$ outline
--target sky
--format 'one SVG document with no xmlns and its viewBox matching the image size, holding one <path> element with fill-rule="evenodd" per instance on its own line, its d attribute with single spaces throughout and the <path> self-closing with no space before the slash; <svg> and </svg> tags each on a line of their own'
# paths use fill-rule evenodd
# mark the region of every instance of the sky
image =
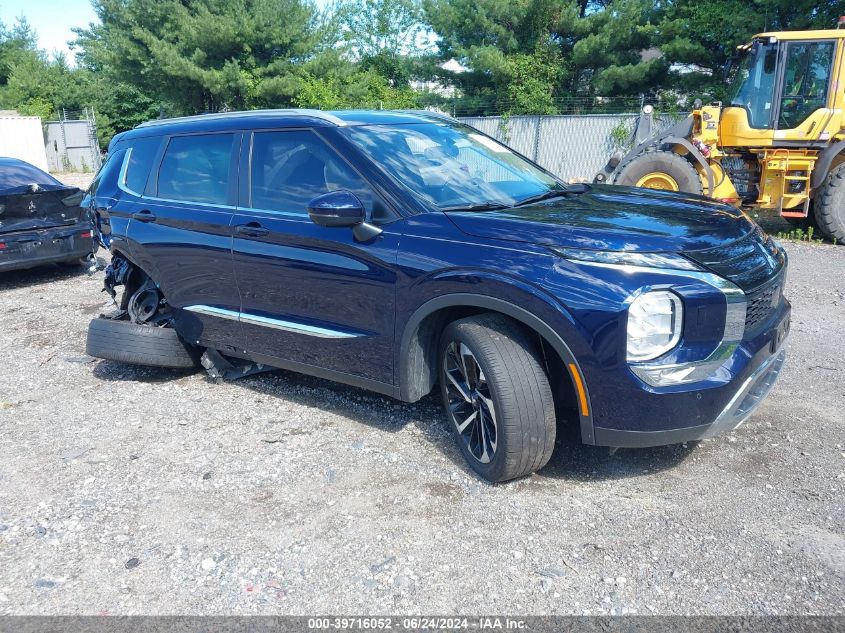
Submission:
<svg viewBox="0 0 845 633">
<path fill-rule="evenodd" d="M 97 21 L 97 16 L 92 8 L 90 0 L 0 0 L 0 21 L 7 25 L 13 24 L 18 17 L 25 16 L 37 34 L 39 47 L 47 50 L 51 55 L 55 50 L 66 54 L 69 62 L 73 65 L 74 59 L 73 54 L 67 44 L 69 40 L 75 39 L 75 34 L 70 30 L 74 27 L 85 27 L 91 22 Z M 325 6 L 329 0 L 316 0 L 317 6 Z"/>
<path fill-rule="evenodd" d="M 0 21 L 7 25 L 13 24 L 19 16 L 25 16 L 37 34 L 39 47 L 46 50 L 51 54 L 55 51 L 64 52 L 68 57 L 68 61 L 73 63 L 73 56 L 66 42 L 75 38 L 75 34 L 70 29 L 74 27 L 84 27 L 97 19 L 89 0 L 0 0 Z"/>
</svg>

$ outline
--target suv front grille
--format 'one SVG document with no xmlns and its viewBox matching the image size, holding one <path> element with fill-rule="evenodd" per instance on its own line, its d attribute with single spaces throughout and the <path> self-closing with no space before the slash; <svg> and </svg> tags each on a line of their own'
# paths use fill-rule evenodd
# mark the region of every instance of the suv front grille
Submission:
<svg viewBox="0 0 845 633">
<path fill-rule="evenodd" d="M 745 327 L 746 336 L 749 334 L 754 334 L 758 331 L 760 326 L 766 323 L 773 312 L 777 309 L 780 304 L 783 291 L 782 279 L 783 275 L 779 275 L 772 283 L 747 295 Z"/>
<path fill-rule="evenodd" d="M 730 244 L 709 249 L 683 253 L 688 257 L 734 283 L 749 295 L 754 295 L 759 288 L 769 283 L 775 275 L 781 271 L 785 264 L 785 256 L 772 239 L 756 226 L 755 230 L 745 237 Z"/>
</svg>

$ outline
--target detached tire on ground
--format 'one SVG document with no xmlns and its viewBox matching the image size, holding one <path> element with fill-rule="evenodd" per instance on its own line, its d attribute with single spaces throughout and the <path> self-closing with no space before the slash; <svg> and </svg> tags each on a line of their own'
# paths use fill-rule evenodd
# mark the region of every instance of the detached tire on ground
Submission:
<svg viewBox="0 0 845 633">
<path fill-rule="evenodd" d="M 655 151 L 639 155 L 623 167 L 614 180 L 615 184 L 635 187 L 637 186 L 649 188 L 697 194 L 703 194 L 702 183 L 698 173 L 690 162 L 681 156 L 669 151 Z"/>
<path fill-rule="evenodd" d="M 554 448 L 556 428 L 555 408 L 551 389 L 536 349 L 537 345 L 520 326 L 510 319 L 499 314 L 487 313 L 455 321 L 447 326 L 441 337 L 439 364 L 439 383 L 450 427 L 464 457 L 475 472 L 489 481 L 496 482 L 517 478 L 539 470 L 548 462 Z"/>
<path fill-rule="evenodd" d="M 819 195 L 815 201 L 814 216 L 821 231 L 829 238 L 836 239 L 838 243 L 845 244 L 845 162 L 832 169 Z"/>
<path fill-rule="evenodd" d="M 87 354 L 91 356 L 130 364 L 178 369 L 195 368 L 198 364 L 198 356 L 196 351 L 181 340 L 175 329 L 167 327 L 162 328 L 149 325 L 140 325 L 127 321 L 96 318 L 89 324 L 86 349 Z"/>
</svg>

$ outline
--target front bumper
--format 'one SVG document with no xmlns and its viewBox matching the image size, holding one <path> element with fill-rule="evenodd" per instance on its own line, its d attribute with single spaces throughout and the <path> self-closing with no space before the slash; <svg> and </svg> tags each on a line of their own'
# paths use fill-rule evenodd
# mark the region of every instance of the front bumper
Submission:
<svg viewBox="0 0 845 633">
<path fill-rule="evenodd" d="M 0 272 L 29 268 L 50 263 L 69 261 L 82 258 L 93 253 L 94 247 L 91 224 L 87 222 L 82 222 L 72 225 L 3 234 L 0 232 L 0 241 L 4 246 L 0 251 Z"/>
<path fill-rule="evenodd" d="M 637 431 L 595 428 L 596 445 L 623 447 L 645 447 L 675 444 L 709 438 L 734 430 L 747 420 L 773 388 L 784 364 L 786 353 L 786 349 L 782 349 L 775 354 L 770 356 L 749 375 L 742 383 L 728 403 L 711 423 L 689 427 L 656 431 Z"/>
</svg>

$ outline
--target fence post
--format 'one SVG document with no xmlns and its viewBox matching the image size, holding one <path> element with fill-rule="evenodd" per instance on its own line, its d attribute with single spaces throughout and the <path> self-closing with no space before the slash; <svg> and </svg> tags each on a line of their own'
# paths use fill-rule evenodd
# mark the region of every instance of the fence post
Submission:
<svg viewBox="0 0 845 633">
<path fill-rule="evenodd" d="M 534 138 L 533 155 L 532 159 L 535 163 L 538 162 L 539 153 L 540 135 L 540 130 L 542 122 L 542 118 L 539 114 L 536 118 L 535 134 Z"/>
<path fill-rule="evenodd" d="M 62 112 L 62 117 L 60 120 L 62 143 L 62 153 L 60 171 L 64 172 L 68 171 L 69 159 L 67 149 L 67 140 L 65 126 L 65 118 L 66 114 L 63 107 Z"/>
</svg>

